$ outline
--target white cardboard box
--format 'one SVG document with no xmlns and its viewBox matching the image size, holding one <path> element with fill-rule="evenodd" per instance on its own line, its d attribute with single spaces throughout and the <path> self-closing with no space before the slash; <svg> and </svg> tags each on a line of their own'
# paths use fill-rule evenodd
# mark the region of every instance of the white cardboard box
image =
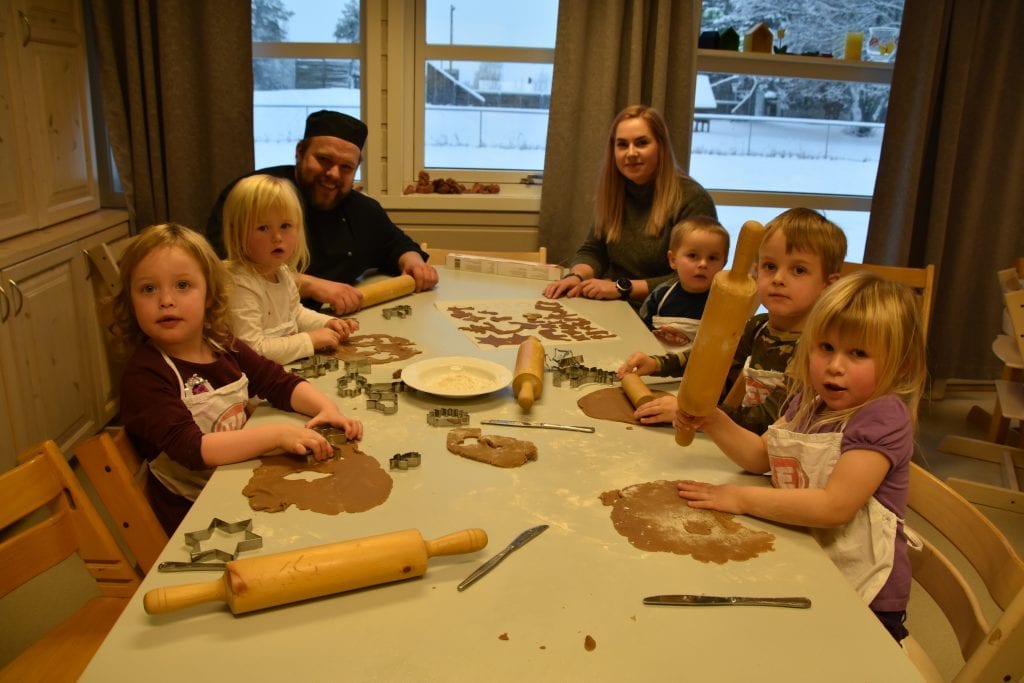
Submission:
<svg viewBox="0 0 1024 683">
<path fill-rule="evenodd" d="M 556 264 L 543 264 L 527 261 L 489 257 L 466 254 L 447 253 L 445 266 L 450 269 L 489 274 L 554 281 L 562 278 L 562 267 Z"/>
</svg>

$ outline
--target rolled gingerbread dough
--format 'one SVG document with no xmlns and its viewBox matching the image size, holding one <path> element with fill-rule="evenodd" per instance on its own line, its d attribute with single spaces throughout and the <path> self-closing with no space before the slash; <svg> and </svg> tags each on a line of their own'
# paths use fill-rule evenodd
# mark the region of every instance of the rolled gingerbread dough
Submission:
<svg viewBox="0 0 1024 683">
<path fill-rule="evenodd" d="M 669 423 L 653 425 L 644 425 L 633 416 L 635 408 L 629 400 L 624 390 L 619 386 L 599 389 L 585 395 L 578 400 L 577 404 L 584 414 L 592 418 L 622 422 L 633 425 L 671 427 Z M 667 391 L 651 391 L 655 398 L 670 395 Z"/>
<path fill-rule="evenodd" d="M 537 459 L 537 449 L 533 443 L 512 438 L 494 435 L 481 435 L 481 429 L 469 427 L 453 429 L 447 434 L 447 447 L 450 452 L 464 457 L 504 468 L 519 467 L 528 461 Z"/>
<path fill-rule="evenodd" d="M 628 539 L 631 544 L 642 550 L 688 555 L 699 561 L 723 564 L 728 561 L 743 561 L 774 549 L 774 534 L 752 529 L 736 521 L 733 514 L 692 508 L 678 496 L 677 481 L 658 480 L 602 493 L 599 498 L 606 505 L 612 506 L 611 518 L 617 531 Z"/>
<path fill-rule="evenodd" d="M 283 455 L 264 457 L 242 492 L 249 498 L 250 507 L 255 510 L 273 512 L 283 511 L 293 504 L 300 509 L 333 515 L 343 512 L 362 512 L 382 504 L 388 499 L 393 485 L 393 480 L 374 458 L 360 451 L 354 443 L 341 444 L 341 456 L 337 459 L 311 464 L 295 456 Z M 311 479 L 288 476 L 302 473 L 321 475 Z"/>
</svg>

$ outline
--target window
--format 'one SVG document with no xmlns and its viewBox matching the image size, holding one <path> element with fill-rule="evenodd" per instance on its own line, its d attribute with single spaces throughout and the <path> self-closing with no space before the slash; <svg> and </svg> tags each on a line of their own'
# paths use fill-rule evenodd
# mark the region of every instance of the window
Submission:
<svg viewBox="0 0 1024 683">
<path fill-rule="evenodd" d="M 736 30 L 741 46 L 748 31 L 752 42 L 763 35 L 772 49 L 767 53 L 700 49 L 689 172 L 715 195 L 722 223 L 736 232 L 745 219 L 768 220 L 785 208 L 800 205 L 818 209 L 843 228 L 849 240 L 848 260 L 861 261 L 888 103 L 892 52 L 874 50 L 867 44 L 871 26 L 900 26 L 903 3 L 877 0 L 860 3 L 824 3 L 801 0 L 770 2 L 759 0 L 703 0 L 701 32 Z M 880 61 L 843 60 L 848 33 L 861 34 L 863 57 Z"/>
<path fill-rule="evenodd" d="M 558 0 L 386 0 L 362 4 L 357 0 L 252 0 L 255 167 L 293 163 L 295 144 L 301 137 L 308 113 L 326 107 L 362 118 L 372 126 L 366 157 L 362 168 L 370 193 L 396 195 L 424 169 L 434 177 L 453 177 L 462 182 L 518 182 L 525 174 L 543 169 L 557 17 Z"/>
<path fill-rule="evenodd" d="M 313 111 L 326 108 L 361 117 L 361 87 L 360 8 L 358 0 L 252 0 L 255 168 L 294 163 L 296 143 L 302 138 L 306 116 Z"/>
</svg>

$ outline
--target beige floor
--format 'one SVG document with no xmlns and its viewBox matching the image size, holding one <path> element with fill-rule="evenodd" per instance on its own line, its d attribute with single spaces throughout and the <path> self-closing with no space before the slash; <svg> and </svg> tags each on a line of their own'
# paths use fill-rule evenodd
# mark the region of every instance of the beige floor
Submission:
<svg viewBox="0 0 1024 683">
<path fill-rule="evenodd" d="M 938 450 L 938 444 L 945 435 L 959 435 L 985 438 L 984 430 L 967 422 L 967 412 L 975 405 L 990 411 L 994 403 L 994 393 L 990 391 L 948 392 L 942 400 L 931 400 L 923 404 L 919 416 L 919 463 L 943 479 L 953 476 L 994 485 L 1002 485 L 1000 469 L 998 465 L 944 453 Z M 948 680 L 963 664 L 955 639 L 937 606 L 925 592 L 915 585 L 908 610 L 908 629 L 932 657 Z M 982 506 L 978 506 L 1002 531 L 1020 554 L 1024 555 L 1024 514 Z M 954 561 L 968 579 L 980 583 L 968 564 L 962 561 Z M 998 609 L 989 601 L 983 607 L 989 619 L 998 615 Z M 912 527 L 915 521 L 911 516 L 908 521 Z"/>
<path fill-rule="evenodd" d="M 75 557 L 65 562 L 47 583 L 24 587 L 0 600 L 0 666 L 52 624 L 57 622 L 81 603 L 81 596 L 95 593 L 95 585 L 87 575 L 79 560 Z M 920 413 L 920 427 L 918 436 L 921 463 L 943 478 L 955 476 L 993 484 L 1000 484 L 1000 472 L 998 466 L 942 453 L 936 448 L 942 437 L 950 433 L 983 437 L 982 432 L 969 426 L 966 420 L 967 411 L 976 404 L 990 409 L 994 401 L 994 393 L 975 390 L 971 392 L 949 392 L 943 400 L 925 402 Z M 935 604 L 923 591 L 914 590 L 908 612 L 908 628 L 929 653 L 941 653 L 936 659 L 940 669 L 950 677 L 962 664 L 953 635 Z M 1024 555 L 1024 514 L 1005 512 L 989 508 L 982 509 L 1001 528 L 1020 553 Z M 996 614 L 992 604 L 985 606 L 990 613 Z M 961 567 L 967 576 L 971 574 L 969 567 Z"/>
</svg>

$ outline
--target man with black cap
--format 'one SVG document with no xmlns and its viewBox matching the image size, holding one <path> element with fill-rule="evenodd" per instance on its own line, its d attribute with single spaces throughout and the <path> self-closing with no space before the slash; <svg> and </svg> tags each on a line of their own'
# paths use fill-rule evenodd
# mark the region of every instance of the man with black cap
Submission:
<svg viewBox="0 0 1024 683">
<path fill-rule="evenodd" d="M 426 256 L 414 241 L 392 222 L 378 202 L 357 191 L 351 191 L 368 130 L 366 124 L 355 118 L 335 111 L 321 110 L 308 115 L 303 139 L 296 146 L 296 164 L 266 168 L 253 172 L 291 179 L 296 185 L 302 198 L 305 227 L 311 262 L 306 272 L 300 276 L 299 287 L 305 304 L 316 307 L 324 302 L 340 315 L 360 309 L 362 293 L 351 285 L 371 269 L 394 275 L 405 273 L 415 278 L 417 291 L 430 290 L 439 281 L 436 269 L 426 263 Z M 223 257 L 222 212 L 225 199 L 233 186 L 234 181 L 221 194 L 210 216 L 205 233 L 219 254 Z"/>
</svg>

